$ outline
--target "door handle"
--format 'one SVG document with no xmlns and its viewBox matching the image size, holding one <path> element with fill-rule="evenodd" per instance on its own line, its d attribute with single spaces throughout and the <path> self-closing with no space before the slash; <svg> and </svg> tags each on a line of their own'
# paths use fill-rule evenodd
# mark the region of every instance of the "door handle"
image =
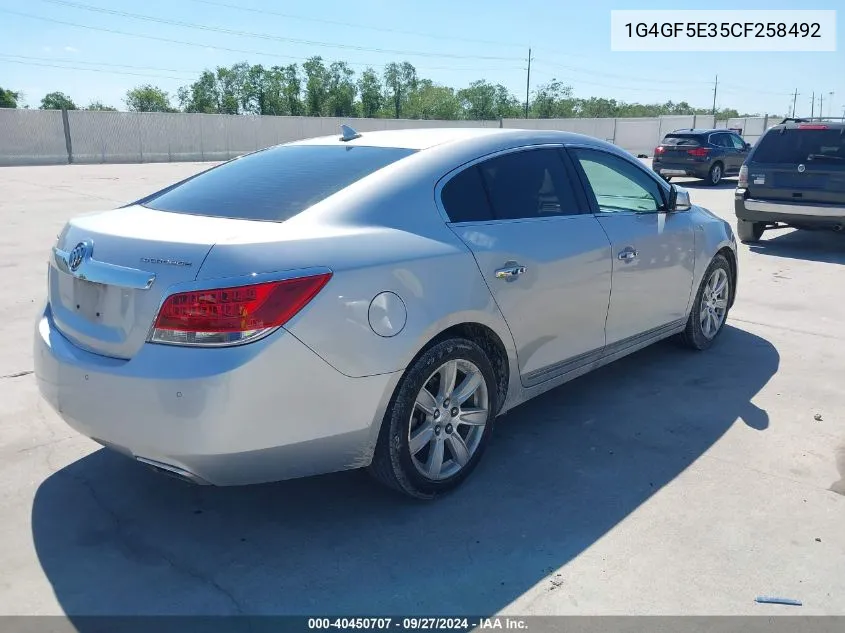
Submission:
<svg viewBox="0 0 845 633">
<path fill-rule="evenodd" d="M 526 266 L 515 265 L 502 268 L 495 271 L 496 278 L 501 279 L 507 279 L 516 277 L 526 272 Z"/>
<path fill-rule="evenodd" d="M 636 259 L 638 256 L 638 251 L 631 248 L 627 248 L 618 253 L 618 259 L 625 261 L 630 261 Z"/>
</svg>

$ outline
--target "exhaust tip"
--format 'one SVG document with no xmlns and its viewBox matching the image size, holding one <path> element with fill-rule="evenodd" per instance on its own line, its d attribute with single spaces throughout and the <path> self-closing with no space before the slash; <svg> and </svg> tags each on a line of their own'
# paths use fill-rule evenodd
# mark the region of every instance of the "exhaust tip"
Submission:
<svg viewBox="0 0 845 633">
<path fill-rule="evenodd" d="M 184 469 L 174 466 L 139 456 L 135 456 L 136 461 L 140 462 L 155 472 L 189 483 L 197 485 L 210 485 L 206 481 Z"/>
</svg>

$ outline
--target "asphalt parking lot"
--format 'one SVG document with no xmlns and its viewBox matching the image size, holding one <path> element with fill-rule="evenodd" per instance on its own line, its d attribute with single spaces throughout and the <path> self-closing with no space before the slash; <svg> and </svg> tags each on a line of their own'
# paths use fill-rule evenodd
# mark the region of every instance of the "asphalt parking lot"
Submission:
<svg viewBox="0 0 845 633">
<path fill-rule="evenodd" d="M 707 353 L 692 353 L 663 342 L 531 401 L 502 418 L 484 461 L 462 489 L 432 504 L 414 504 L 381 489 L 357 472 L 237 489 L 200 488 L 157 475 L 73 433 L 37 396 L 31 356 L 32 325 L 45 293 L 46 255 L 63 223 L 73 215 L 123 203 L 204 168 L 207 163 L 0 168 L 2 273 L 0 388 L 0 614 L 491 614 L 845 614 L 845 269 L 845 235 L 781 231 L 767 234 L 759 247 L 740 246 L 740 293 L 720 342 Z M 690 188 L 693 201 L 732 221 L 733 179 L 716 188 L 677 180 Z M 758 594 L 803 600 L 803 607 L 755 604 Z"/>
</svg>

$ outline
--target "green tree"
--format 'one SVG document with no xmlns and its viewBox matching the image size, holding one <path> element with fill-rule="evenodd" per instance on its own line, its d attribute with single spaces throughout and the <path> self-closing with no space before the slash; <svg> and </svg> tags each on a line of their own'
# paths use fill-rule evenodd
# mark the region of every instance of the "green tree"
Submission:
<svg viewBox="0 0 845 633">
<path fill-rule="evenodd" d="M 285 112 L 291 115 L 298 116 L 304 115 L 305 107 L 301 99 L 302 83 L 297 64 L 292 64 L 278 69 L 283 83 L 282 93 L 285 104 Z"/>
<path fill-rule="evenodd" d="M 572 88 L 555 79 L 538 87 L 534 94 L 534 98 L 529 107 L 531 115 L 537 118 L 553 118 L 570 117 L 574 115 L 574 104 L 572 100 Z"/>
<path fill-rule="evenodd" d="M 41 102 L 40 109 L 63 110 L 75 110 L 77 107 L 70 97 L 61 92 L 51 92 L 44 96 Z"/>
<path fill-rule="evenodd" d="M 337 117 L 347 117 L 356 115 L 355 101 L 357 86 L 354 80 L 354 71 L 344 62 L 333 62 L 328 69 L 327 106 L 329 115 Z"/>
<path fill-rule="evenodd" d="M 169 95 L 166 91 L 149 84 L 144 84 L 126 92 L 125 102 L 129 111 L 136 112 L 173 112 L 174 110 L 170 104 Z"/>
<path fill-rule="evenodd" d="M 408 62 L 396 63 L 394 62 L 387 65 L 384 72 L 384 83 L 388 98 L 393 108 L 394 118 L 401 118 L 404 107 L 408 100 L 411 92 L 416 89 L 417 85 L 418 79 L 415 67 Z"/>
<path fill-rule="evenodd" d="M 309 116 L 321 116 L 326 114 L 328 108 L 329 86 L 329 72 L 320 56 L 315 56 L 310 58 L 303 63 L 303 68 L 305 75 L 305 113 Z"/>
<path fill-rule="evenodd" d="M 409 118 L 418 119 L 458 120 L 462 115 L 461 103 L 452 88 L 435 84 L 431 80 L 423 79 L 418 81 L 415 89 L 409 95 L 405 113 Z"/>
<path fill-rule="evenodd" d="M 361 75 L 358 81 L 358 90 L 360 97 L 360 105 L 361 115 L 366 118 L 376 118 L 383 105 L 381 81 L 375 71 L 371 68 L 367 68 Z"/>
<path fill-rule="evenodd" d="M 117 111 L 117 109 L 113 107 L 104 105 L 101 101 L 93 101 L 84 109 L 91 111 Z"/>
<path fill-rule="evenodd" d="M 483 80 L 478 80 L 471 83 L 469 87 L 458 91 L 457 95 L 461 102 L 464 112 L 465 118 L 472 120 L 491 120 L 519 116 L 520 106 L 518 101 L 505 86 L 499 84 L 495 85 Z"/>
<path fill-rule="evenodd" d="M 177 94 L 181 109 L 186 112 L 209 113 L 215 113 L 219 112 L 219 100 L 216 77 L 214 73 L 208 70 L 204 70 L 201 74 L 197 81 L 190 85 L 179 89 Z"/>
<path fill-rule="evenodd" d="M 0 86 L 0 108 L 18 108 L 18 101 L 21 97 L 20 93 L 9 90 L 5 90 Z"/>
</svg>

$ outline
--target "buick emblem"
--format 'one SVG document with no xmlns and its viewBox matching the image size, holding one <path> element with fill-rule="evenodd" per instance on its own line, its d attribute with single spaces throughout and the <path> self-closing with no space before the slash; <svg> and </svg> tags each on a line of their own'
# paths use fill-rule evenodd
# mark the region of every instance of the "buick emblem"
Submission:
<svg viewBox="0 0 845 633">
<path fill-rule="evenodd" d="M 804 172 L 806 168 L 804 164 L 799 164 L 797 169 L 798 169 L 799 172 L 802 173 Z"/>
<path fill-rule="evenodd" d="M 71 271 L 76 271 L 80 266 L 84 260 L 90 253 L 91 246 L 89 242 L 80 242 L 72 249 L 68 256 L 68 266 Z"/>
</svg>

